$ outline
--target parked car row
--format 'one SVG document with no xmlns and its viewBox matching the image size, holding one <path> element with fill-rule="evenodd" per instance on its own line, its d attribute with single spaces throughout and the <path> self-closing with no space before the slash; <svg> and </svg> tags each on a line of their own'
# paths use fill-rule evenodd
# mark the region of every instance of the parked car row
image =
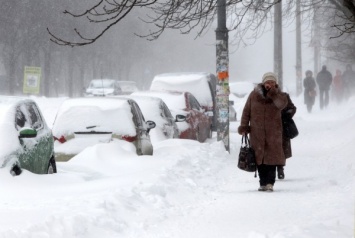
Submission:
<svg viewBox="0 0 355 238">
<path fill-rule="evenodd" d="M 201 106 L 197 100 L 192 94 L 188 92 L 166 91 L 146 91 L 144 92 L 136 92 L 131 95 L 136 96 L 144 96 L 155 97 L 159 98 L 164 101 L 174 117 L 176 118 L 178 128 L 180 133 L 179 138 L 184 139 L 191 139 L 196 140 L 200 142 L 204 142 L 207 138 L 211 138 L 211 121 L 209 117 Z"/>
<path fill-rule="evenodd" d="M 34 173 L 43 174 L 57 173 L 56 161 L 67 161 L 88 147 L 100 143 L 107 143 L 117 140 L 122 140 L 135 146 L 137 155 L 153 155 L 153 144 L 159 140 L 172 139 L 190 139 L 204 142 L 211 137 L 215 126 L 215 112 L 214 97 L 215 78 L 212 74 L 200 73 L 160 74 L 153 79 L 150 91 L 138 91 L 133 83 L 108 79 L 92 80 L 86 92 L 86 97 L 78 98 L 71 98 L 64 101 L 57 112 L 52 129 L 49 129 L 37 105 L 32 99 L 16 97 L 0 97 L 0 125 L 6 133 L 2 134 L 0 141 L 6 147 L 0 153 L 0 168 L 7 168 L 11 174 L 18 175 L 25 169 Z M 236 121 L 236 113 L 230 112 L 232 119 Z"/>
</svg>

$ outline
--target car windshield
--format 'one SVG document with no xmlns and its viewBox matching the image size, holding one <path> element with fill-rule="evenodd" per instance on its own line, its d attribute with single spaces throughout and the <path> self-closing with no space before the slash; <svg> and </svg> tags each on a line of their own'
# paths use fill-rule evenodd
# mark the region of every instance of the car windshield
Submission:
<svg viewBox="0 0 355 238">
<path fill-rule="evenodd" d="M 0 155 L 0 165 L 2 165 L 5 159 L 14 151 L 19 150 L 20 146 L 18 135 L 18 131 L 16 127 L 16 116 L 17 108 L 25 108 L 25 105 L 30 101 L 24 102 L 24 100 L 21 104 L 17 104 L 20 100 L 19 98 L 2 96 L 0 99 L 0 131 L 2 132 L 0 135 L 0 142 L 1 146 Z M 23 126 L 27 127 L 31 126 L 27 123 L 23 124 Z M 23 113 L 26 114 L 27 110 L 24 110 Z M 23 115 L 29 118 L 30 115 Z"/>
</svg>

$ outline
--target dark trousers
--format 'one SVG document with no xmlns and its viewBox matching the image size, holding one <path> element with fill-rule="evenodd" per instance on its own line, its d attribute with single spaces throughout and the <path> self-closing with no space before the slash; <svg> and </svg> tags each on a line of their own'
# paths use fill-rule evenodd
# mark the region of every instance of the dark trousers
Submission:
<svg viewBox="0 0 355 238">
<path fill-rule="evenodd" d="M 259 179 L 260 186 L 265 186 L 268 184 L 272 184 L 273 186 L 275 182 L 276 172 L 276 165 L 268 165 L 262 164 L 257 167 L 260 180 Z"/>
<path fill-rule="evenodd" d="M 323 109 L 323 106 L 325 109 L 328 105 L 329 101 L 329 90 L 325 90 L 321 89 L 319 91 L 320 96 L 319 94 L 320 100 L 320 109 Z"/>
</svg>

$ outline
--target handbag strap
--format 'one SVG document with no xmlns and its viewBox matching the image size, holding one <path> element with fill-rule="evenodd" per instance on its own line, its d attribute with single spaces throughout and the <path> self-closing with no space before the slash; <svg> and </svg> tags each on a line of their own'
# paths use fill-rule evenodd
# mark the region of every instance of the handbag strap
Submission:
<svg viewBox="0 0 355 238">
<path fill-rule="evenodd" d="M 245 134 L 244 136 L 243 134 L 241 141 L 241 145 L 245 144 L 246 146 L 250 147 L 250 141 L 247 134 Z"/>
</svg>

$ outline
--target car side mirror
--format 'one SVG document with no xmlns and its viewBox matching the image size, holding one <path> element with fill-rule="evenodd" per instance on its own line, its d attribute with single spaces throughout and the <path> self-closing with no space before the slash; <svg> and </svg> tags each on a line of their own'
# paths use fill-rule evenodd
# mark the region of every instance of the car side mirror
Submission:
<svg viewBox="0 0 355 238">
<path fill-rule="evenodd" d="M 156 123 L 154 121 L 150 121 L 150 120 L 146 122 L 147 128 L 147 129 L 148 134 L 150 130 L 156 127 Z"/>
<path fill-rule="evenodd" d="M 176 115 L 175 122 L 181 122 L 186 121 L 186 116 L 182 115 Z"/>
<path fill-rule="evenodd" d="M 232 106 L 234 105 L 234 101 L 229 101 L 229 105 Z"/>
<path fill-rule="evenodd" d="M 19 138 L 35 138 L 37 135 L 37 131 L 35 129 L 29 128 L 22 128 L 19 132 Z"/>
</svg>

